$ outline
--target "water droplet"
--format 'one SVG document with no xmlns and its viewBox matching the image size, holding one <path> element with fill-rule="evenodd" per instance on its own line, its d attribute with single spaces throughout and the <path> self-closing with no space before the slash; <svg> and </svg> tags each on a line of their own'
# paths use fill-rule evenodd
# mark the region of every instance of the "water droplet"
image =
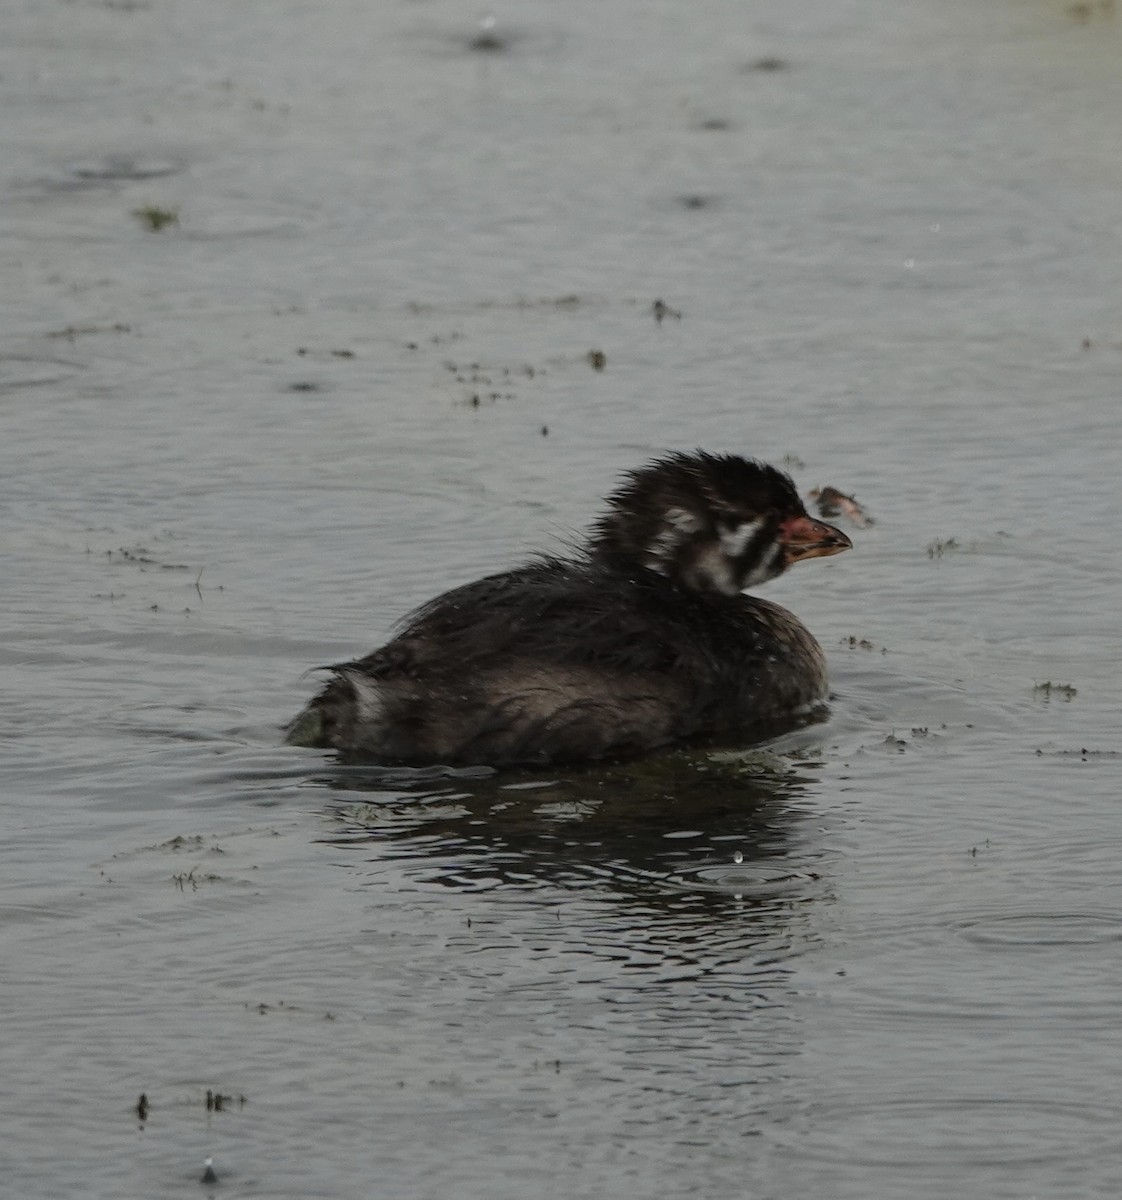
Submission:
<svg viewBox="0 0 1122 1200">
<path fill-rule="evenodd" d="M 743 863 L 743 854 L 740 850 L 734 851 L 733 860 L 737 864 Z"/>
</svg>

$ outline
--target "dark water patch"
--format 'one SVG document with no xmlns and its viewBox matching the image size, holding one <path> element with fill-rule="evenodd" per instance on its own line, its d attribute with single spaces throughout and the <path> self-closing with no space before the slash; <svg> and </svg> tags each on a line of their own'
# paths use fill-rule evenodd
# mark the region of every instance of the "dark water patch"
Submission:
<svg viewBox="0 0 1122 1200">
<path fill-rule="evenodd" d="M 74 193 L 92 192 L 98 189 L 117 190 L 130 184 L 148 182 L 172 177 L 183 172 L 188 164 L 183 160 L 153 156 L 120 154 L 77 160 L 61 165 L 47 174 L 16 181 L 14 189 L 17 196 L 24 200 Z"/>
<path fill-rule="evenodd" d="M 1077 696 L 1078 690 L 1075 686 L 1069 683 L 1055 683 L 1051 681 L 1044 681 L 1033 684 L 1033 698 L 1047 704 L 1054 698 L 1062 701 L 1069 702 Z"/>
<path fill-rule="evenodd" d="M 161 232 L 165 227 L 177 226 L 179 222 L 179 213 L 178 209 L 149 204 L 132 210 L 132 216 L 147 230 L 154 233 Z"/>
<path fill-rule="evenodd" d="M 72 342 L 79 337 L 107 333 L 128 333 L 132 331 L 132 327 L 127 323 L 117 322 L 117 323 L 98 325 L 70 325 L 64 328 L 49 331 L 44 335 L 48 338 L 63 339 Z"/>
<path fill-rule="evenodd" d="M 30 355 L 0 355 L 0 394 L 20 392 L 24 390 L 58 384 L 85 368 L 85 364 L 55 358 Z"/>
<path fill-rule="evenodd" d="M 459 767 L 439 765 L 417 767 L 403 766 L 374 766 L 360 762 L 349 763 L 332 754 L 327 765 L 328 773 L 311 781 L 334 790 L 353 789 L 362 793 L 380 793 L 388 797 L 399 798 L 407 802 L 411 799 L 425 800 L 432 784 L 449 780 L 486 780 L 494 778 L 497 773 L 493 768 L 482 766 Z"/>
<path fill-rule="evenodd" d="M 694 130 L 705 132 L 726 132 L 731 130 L 735 127 L 733 122 L 727 118 L 719 117 L 709 117 L 697 121 L 693 126 Z"/>
<path fill-rule="evenodd" d="M 482 64 L 506 59 L 537 58 L 553 59 L 557 57 L 566 39 L 561 27 L 546 24 L 529 25 L 512 23 L 501 16 L 485 12 L 475 23 L 452 29 L 429 30 L 418 39 L 428 55 L 444 58 L 478 58 Z"/>
<path fill-rule="evenodd" d="M 676 207 L 689 211 L 713 210 L 721 205 L 720 197 L 712 194 L 694 193 L 686 193 L 673 198 L 673 202 Z"/>
<path fill-rule="evenodd" d="M 183 172 L 186 164 L 180 160 L 127 155 L 110 155 L 103 158 L 78 160 L 68 165 L 68 173 L 76 180 L 87 183 L 135 182 L 164 178 Z"/>
<path fill-rule="evenodd" d="M 769 55 L 760 57 L 745 64 L 743 70 L 747 73 L 773 73 L 785 71 L 791 69 L 792 64 L 787 60 L 778 56 Z"/>
<path fill-rule="evenodd" d="M 1034 753 L 1039 757 L 1044 757 L 1085 761 L 1110 760 L 1122 757 L 1122 751 L 1115 749 L 1109 749 L 1082 747 L 1080 748 L 1037 748 Z"/>
<path fill-rule="evenodd" d="M 296 348 L 295 354 L 300 357 L 308 357 L 320 361 L 328 361 L 332 359 L 352 359 L 356 357 L 355 351 L 341 348 L 319 349 L 302 346 Z"/>
<path fill-rule="evenodd" d="M 466 38 L 464 43 L 468 49 L 479 53 L 490 54 L 504 53 L 512 48 L 518 38 L 511 31 L 501 29 L 495 17 L 489 14 L 480 20 L 478 29 Z"/>
<path fill-rule="evenodd" d="M 661 325 L 664 320 L 671 317 L 675 320 L 681 320 L 682 316 L 682 312 L 680 309 L 672 308 L 660 298 L 654 301 L 650 306 L 650 310 L 657 324 Z"/>
</svg>

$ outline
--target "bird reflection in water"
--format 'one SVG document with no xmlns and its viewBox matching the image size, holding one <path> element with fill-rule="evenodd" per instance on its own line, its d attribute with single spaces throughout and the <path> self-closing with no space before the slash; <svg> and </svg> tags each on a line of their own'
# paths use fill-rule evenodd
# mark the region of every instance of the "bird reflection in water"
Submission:
<svg viewBox="0 0 1122 1200">
<path fill-rule="evenodd" d="M 476 892 L 497 889 L 601 889 L 676 908 L 739 900 L 749 906 L 817 895 L 821 881 L 797 846 L 807 790 L 818 762 L 797 750 L 792 756 L 756 748 L 750 751 L 704 752 L 679 750 L 622 765 L 590 767 L 555 773 L 439 768 L 397 769 L 332 763 L 320 781 L 334 793 L 326 812 L 332 828 L 322 840 L 338 846 L 378 846 L 378 858 L 409 862 L 411 879 Z"/>
</svg>

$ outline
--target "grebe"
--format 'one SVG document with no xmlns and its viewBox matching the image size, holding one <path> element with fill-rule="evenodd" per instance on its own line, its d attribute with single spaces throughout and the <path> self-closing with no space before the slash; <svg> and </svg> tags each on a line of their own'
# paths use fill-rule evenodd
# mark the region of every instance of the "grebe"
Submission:
<svg viewBox="0 0 1122 1200">
<path fill-rule="evenodd" d="M 393 640 L 363 658 L 329 667 L 334 676 L 287 729 L 289 743 L 348 751 L 388 764 L 540 764 L 629 758 L 678 741 L 741 734 L 796 715 L 825 700 L 827 669 L 821 647 L 796 617 L 778 605 L 741 593 L 779 575 L 795 562 L 839 553 L 852 545 L 845 533 L 808 515 L 789 476 L 774 467 L 738 456 L 698 452 L 669 454 L 627 474 L 580 550 L 564 557 L 550 556 L 445 592 L 407 616 Z"/>
</svg>

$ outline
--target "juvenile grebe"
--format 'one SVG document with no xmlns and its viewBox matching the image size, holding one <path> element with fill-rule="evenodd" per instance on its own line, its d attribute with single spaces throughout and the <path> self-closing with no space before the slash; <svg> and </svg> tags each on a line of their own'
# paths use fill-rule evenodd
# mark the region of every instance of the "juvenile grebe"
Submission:
<svg viewBox="0 0 1122 1200">
<path fill-rule="evenodd" d="M 536 764 L 632 757 L 679 740 L 739 733 L 787 717 L 824 699 L 828 687 L 824 655 L 812 635 L 788 610 L 741 592 L 775 577 L 796 561 L 839 553 L 852 545 L 845 533 L 808 515 L 789 476 L 771 466 L 732 455 L 671 453 L 628 474 L 593 527 L 584 548 L 570 557 L 551 557 L 447 591 L 411 614 L 391 642 L 356 661 L 330 667 L 335 676 L 288 727 L 288 742 L 361 753 L 388 764 Z"/>
</svg>

